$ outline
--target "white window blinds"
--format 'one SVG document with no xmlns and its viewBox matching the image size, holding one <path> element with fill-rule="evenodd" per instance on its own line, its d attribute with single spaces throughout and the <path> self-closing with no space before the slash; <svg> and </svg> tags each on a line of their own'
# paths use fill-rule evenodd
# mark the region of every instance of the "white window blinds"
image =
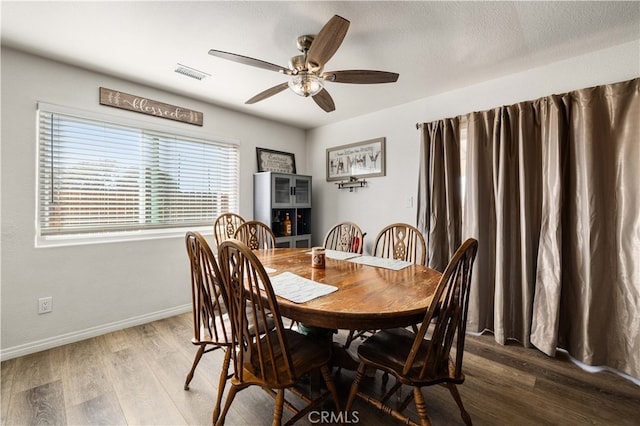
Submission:
<svg viewBox="0 0 640 426">
<path fill-rule="evenodd" d="M 194 227 L 210 225 L 221 212 L 238 211 L 239 161 L 237 144 L 207 141 L 144 129 L 93 120 L 40 109 L 39 114 L 39 210 L 38 215 L 40 235 L 87 234 L 178 227 Z"/>
</svg>

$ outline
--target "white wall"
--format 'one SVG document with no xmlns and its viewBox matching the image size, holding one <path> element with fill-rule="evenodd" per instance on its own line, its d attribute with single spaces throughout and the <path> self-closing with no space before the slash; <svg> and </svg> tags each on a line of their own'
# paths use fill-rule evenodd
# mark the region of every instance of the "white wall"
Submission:
<svg viewBox="0 0 640 426">
<path fill-rule="evenodd" d="M 356 221 L 367 234 L 365 238 L 365 250 L 370 252 L 372 244 L 379 230 L 388 224 L 398 222 L 416 223 L 416 202 L 420 136 L 415 124 L 460 115 L 474 111 L 480 111 L 577 89 L 632 79 L 640 76 L 640 39 L 632 42 L 483 83 L 431 97 L 397 107 L 314 129 L 307 134 L 310 172 L 314 178 L 313 187 L 314 219 L 313 233 L 314 244 L 321 244 L 323 235 L 334 223 L 345 220 Z M 368 186 L 351 192 L 345 189 L 339 190 L 334 182 L 326 182 L 325 160 L 327 148 L 369 139 L 386 136 L 386 177 L 367 178 Z M 410 196 L 414 203 L 408 208 L 407 203 Z"/>
<path fill-rule="evenodd" d="M 188 266 L 182 237 L 130 242 L 49 248 L 34 248 L 36 188 L 36 106 L 39 101 L 169 126 L 175 129 L 238 140 L 241 144 L 240 213 L 247 218 L 253 215 L 252 174 L 257 170 L 255 148 L 259 146 L 295 153 L 299 173 L 306 173 L 306 148 L 304 131 L 122 80 L 47 60 L 10 49 L 2 48 L 2 89 L 1 250 L 1 354 L 4 359 L 190 309 Z M 98 94 L 101 86 L 204 112 L 204 127 L 198 127 L 99 105 Z M 53 296 L 53 313 L 37 315 L 37 299 L 44 296 Z"/>
<path fill-rule="evenodd" d="M 58 248 L 34 249 L 36 184 L 36 102 L 41 101 L 105 113 L 107 107 L 98 105 L 98 87 L 102 86 L 197 110 L 203 111 L 205 124 L 202 131 L 215 136 L 241 140 L 241 185 L 240 214 L 252 216 L 252 173 L 256 170 L 255 146 L 296 153 L 298 173 L 313 175 L 314 244 L 320 244 L 329 225 L 342 220 L 352 220 L 360 224 L 367 235 L 365 249 L 369 251 L 373 238 L 384 225 L 398 221 L 415 223 L 419 144 L 419 135 L 415 124 L 586 87 L 626 80 L 640 76 L 640 40 L 553 64 L 309 131 L 306 135 L 303 131 L 118 79 L 53 62 L 8 49 L 2 49 L 1 241 L 1 358 L 5 359 L 81 338 L 189 309 L 189 297 L 186 280 L 188 273 L 182 238 Z M 383 136 L 387 138 L 387 176 L 368 179 L 369 186 L 352 192 L 337 189 L 334 183 L 325 181 L 325 162 L 326 148 Z M 43 296 L 54 296 L 52 314 L 37 315 L 37 299 Z M 152 121 L 161 119 L 109 108 L 107 114 Z M 179 129 L 186 125 L 163 120 Z M 408 197 L 413 197 L 413 206 L 406 207 Z"/>
</svg>

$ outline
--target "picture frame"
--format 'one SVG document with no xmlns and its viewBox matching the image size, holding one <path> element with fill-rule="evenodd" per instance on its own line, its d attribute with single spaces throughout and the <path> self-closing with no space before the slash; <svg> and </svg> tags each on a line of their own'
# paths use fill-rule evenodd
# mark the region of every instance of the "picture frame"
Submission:
<svg viewBox="0 0 640 426">
<path fill-rule="evenodd" d="M 256 149 L 258 172 L 268 171 L 282 173 L 296 174 L 295 154 L 257 147 Z"/>
<path fill-rule="evenodd" d="M 351 178 L 362 178 L 384 176 L 386 175 L 386 138 L 382 137 L 326 149 L 326 181 L 333 181 L 348 180 Z"/>
</svg>

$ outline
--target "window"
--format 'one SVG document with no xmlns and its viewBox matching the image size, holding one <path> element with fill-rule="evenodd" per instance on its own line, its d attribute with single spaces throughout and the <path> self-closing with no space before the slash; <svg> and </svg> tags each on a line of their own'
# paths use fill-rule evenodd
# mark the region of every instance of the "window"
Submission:
<svg viewBox="0 0 640 426">
<path fill-rule="evenodd" d="M 38 239 L 43 240 L 62 240 L 81 236 L 94 238 L 130 235 L 152 234 L 161 230 L 210 226 L 221 212 L 238 211 L 239 173 L 238 145 L 233 143 L 208 141 L 129 125 L 117 124 L 57 111 L 56 107 L 41 106 L 38 113 L 39 119 Z"/>
<path fill-rule="evenodd" d="M 466 188 L 466 178 L 467 156 L 468 125 L 468 116 L 462 116 L 460 122 L 459 132 L 460 148 L 460 165 L 461 187 L 461 199 L 464 200 Z M 464 203 L 461 204 L 464 206 Z"/>
</svg>

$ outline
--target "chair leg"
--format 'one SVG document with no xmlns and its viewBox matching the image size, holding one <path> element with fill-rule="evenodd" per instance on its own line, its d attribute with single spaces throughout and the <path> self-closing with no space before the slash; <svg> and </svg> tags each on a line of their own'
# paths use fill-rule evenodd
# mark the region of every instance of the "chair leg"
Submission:
<svg viewBox="0 0 640 426">
<path fill-rule="evenodd" d="M 394 394 L 398 395 L 399 393 L 401 396 L 401 389 L 402 383 L 400 382 L 396 379 L 396 383 L 384 394 L 380 400 L 381 402 L 386 403 L 387 400 Z"/>
<path fill-rule="evenodd" d="M 186 380 L 184 386 L 184 390 L 189 390 L 189 385 L 194 375 L 195 370 L 203 354 L 205 349 L 205 345 L 200 345 L 196 354 L 195 357 L 192 367 L 186 378 Z"/>
<path fill-rule="evenodd" d="M 275 401 L 274 413 L 273 417 L 272 426 L 280 426 L 283 412 L 284 400 L 284 389 L 278 389 Z"/>
<path fill-rule="evenodd" d="M 431 425 L 428 415 L 426 404 L 423 396 L 421 391 L 419 387 L 414 387 L 413 392 L 414 400 L 416 408 L 417 413 L 420 419 L 422 426 L 426 426 Z"/>
<path fill-rule="evenodd" d="M 384 370 L 382 377 L 382 385 L 385 386 L 388 382 L 389 376 L 387 372 L 385 371 Z"/>
<path fill-rule="evenodd" d="M 456 385 L 453 383 L 448 383 L 444 385 L 446 385 L 457 404 L 461 412 L 461 416 L 463 420 L 467 426 L 471 426 L 472 424 L 471 417 L 465 409 Z"/>
<path fill-rule="evenodd" d="M 217 399 L 213 414 L 213 423 L 214 425 L 219 416 L 221 403 L 224 390 L 227 380 L 228 372 L 231 356 L 231 349 L 227 348 L 225 351 L 225 356 L 221 370 L 218 388 L 218 392 Z"/>
<path fill-rule="evenodd" d="M 355 330 L 350 330 L 347 338 L 344 345 L 343 346 L 344 349 L 348 349 L 350 345 L 354 339 Z"/>
<path fill-rule="evenodd" d="M 216 426 L 220 426 L 224 425 L 225 419 L 232 402 L 238 390 L 238 388 L 232 384 L 232 386 L 229 391 L 225 404 L 224 409 L 216 421 L 215 418 L 213 422 Z"/>
<path fill-rule="evenodd" d="M 345 412 L 350 412 L 352 406 L 359 388 L 359 384 L 364 376 L 366 368 L 365 364 L 361 362 L 358 368 L 353 382 L 351 386 L 350 391 L 345 409 Z"/>
<path fill-rule="evenodd" d="M 331 371 L 327 365 L 324 365 L 320 368 L 326 385 L 331 395 L 335 405 L 337 414 L 341 412 L 341 410 L 337 390 L 333 381 L 331 377 Z"/>
</svg>

